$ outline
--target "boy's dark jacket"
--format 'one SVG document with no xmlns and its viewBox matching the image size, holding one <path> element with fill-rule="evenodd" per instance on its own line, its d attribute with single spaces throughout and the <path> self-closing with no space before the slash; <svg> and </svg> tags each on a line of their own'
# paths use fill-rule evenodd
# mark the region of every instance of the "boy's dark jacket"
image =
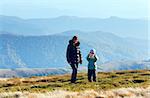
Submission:
<svg viewBox="0 0 150 98">
<path fill-rule="evenodd" d="M 67 56 L 67 62 L 73 64 L 77 64 L 82 63 L 82 58 L 80 49 L 79 44 L 80 46 L 80 42 L 78 42 L 78 43 L 74 45 L 73 42 L 73 40 L 71 40 L 70 39 L 69 44 L 67 48 L 66 58 Z"/>
</svg>

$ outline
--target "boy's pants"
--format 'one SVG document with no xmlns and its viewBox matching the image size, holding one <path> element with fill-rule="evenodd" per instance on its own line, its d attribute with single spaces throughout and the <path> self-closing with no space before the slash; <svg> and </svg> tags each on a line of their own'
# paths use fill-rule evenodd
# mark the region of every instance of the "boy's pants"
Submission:
<svg viewBox="0 0 150 98">
<path fill-rule="evenodd" d="M 92 69 L 88 69 L 88 78 L 89 82 L 92 82 L 91 78 L 92 78 L 93 75 L 93 81 L 96 82 L 96 70 L 94 69 L 90 70 Z"/>
</svg>

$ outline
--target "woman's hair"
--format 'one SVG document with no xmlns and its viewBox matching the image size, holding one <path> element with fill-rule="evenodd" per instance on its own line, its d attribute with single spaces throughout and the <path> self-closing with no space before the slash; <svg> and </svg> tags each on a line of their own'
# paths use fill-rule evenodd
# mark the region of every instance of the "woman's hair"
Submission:
<svg viewBox="0 0 150 98">
<path fill-rule="evenodd" d="M 77 40 L 79 38 L 77 36 L 73 36 L 72 40 Z"/>
</svg>

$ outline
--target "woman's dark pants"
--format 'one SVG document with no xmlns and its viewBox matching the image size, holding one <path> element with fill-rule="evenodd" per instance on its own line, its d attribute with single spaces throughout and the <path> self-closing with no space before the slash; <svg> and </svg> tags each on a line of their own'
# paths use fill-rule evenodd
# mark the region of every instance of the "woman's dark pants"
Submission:
<svg viewBox="0 0 150 98">
<path fill-rule="evenodd" d="M 71 64 L 72 69 L 71 82 L 71 83 L 75 83 L 76 82 L 77 72 L 78 64 Z"/>
</svg>

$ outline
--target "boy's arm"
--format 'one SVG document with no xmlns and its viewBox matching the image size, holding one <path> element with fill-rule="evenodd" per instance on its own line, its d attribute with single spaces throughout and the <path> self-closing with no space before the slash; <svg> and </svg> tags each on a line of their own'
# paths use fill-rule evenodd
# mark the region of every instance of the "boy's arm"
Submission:
<svg viewBox="0 0 150 98">
<path fill-rule="evenodd" d="M 98 58 L 96 54 L 94 57 L 95 57 L 95 63 L 98 59 Z"/>
<path fill-rule="evenodd" d="M 88 53 L 87 57 L 87 61 L 89 61 L 90 60 L 89 55 Z"/>
</svg>

